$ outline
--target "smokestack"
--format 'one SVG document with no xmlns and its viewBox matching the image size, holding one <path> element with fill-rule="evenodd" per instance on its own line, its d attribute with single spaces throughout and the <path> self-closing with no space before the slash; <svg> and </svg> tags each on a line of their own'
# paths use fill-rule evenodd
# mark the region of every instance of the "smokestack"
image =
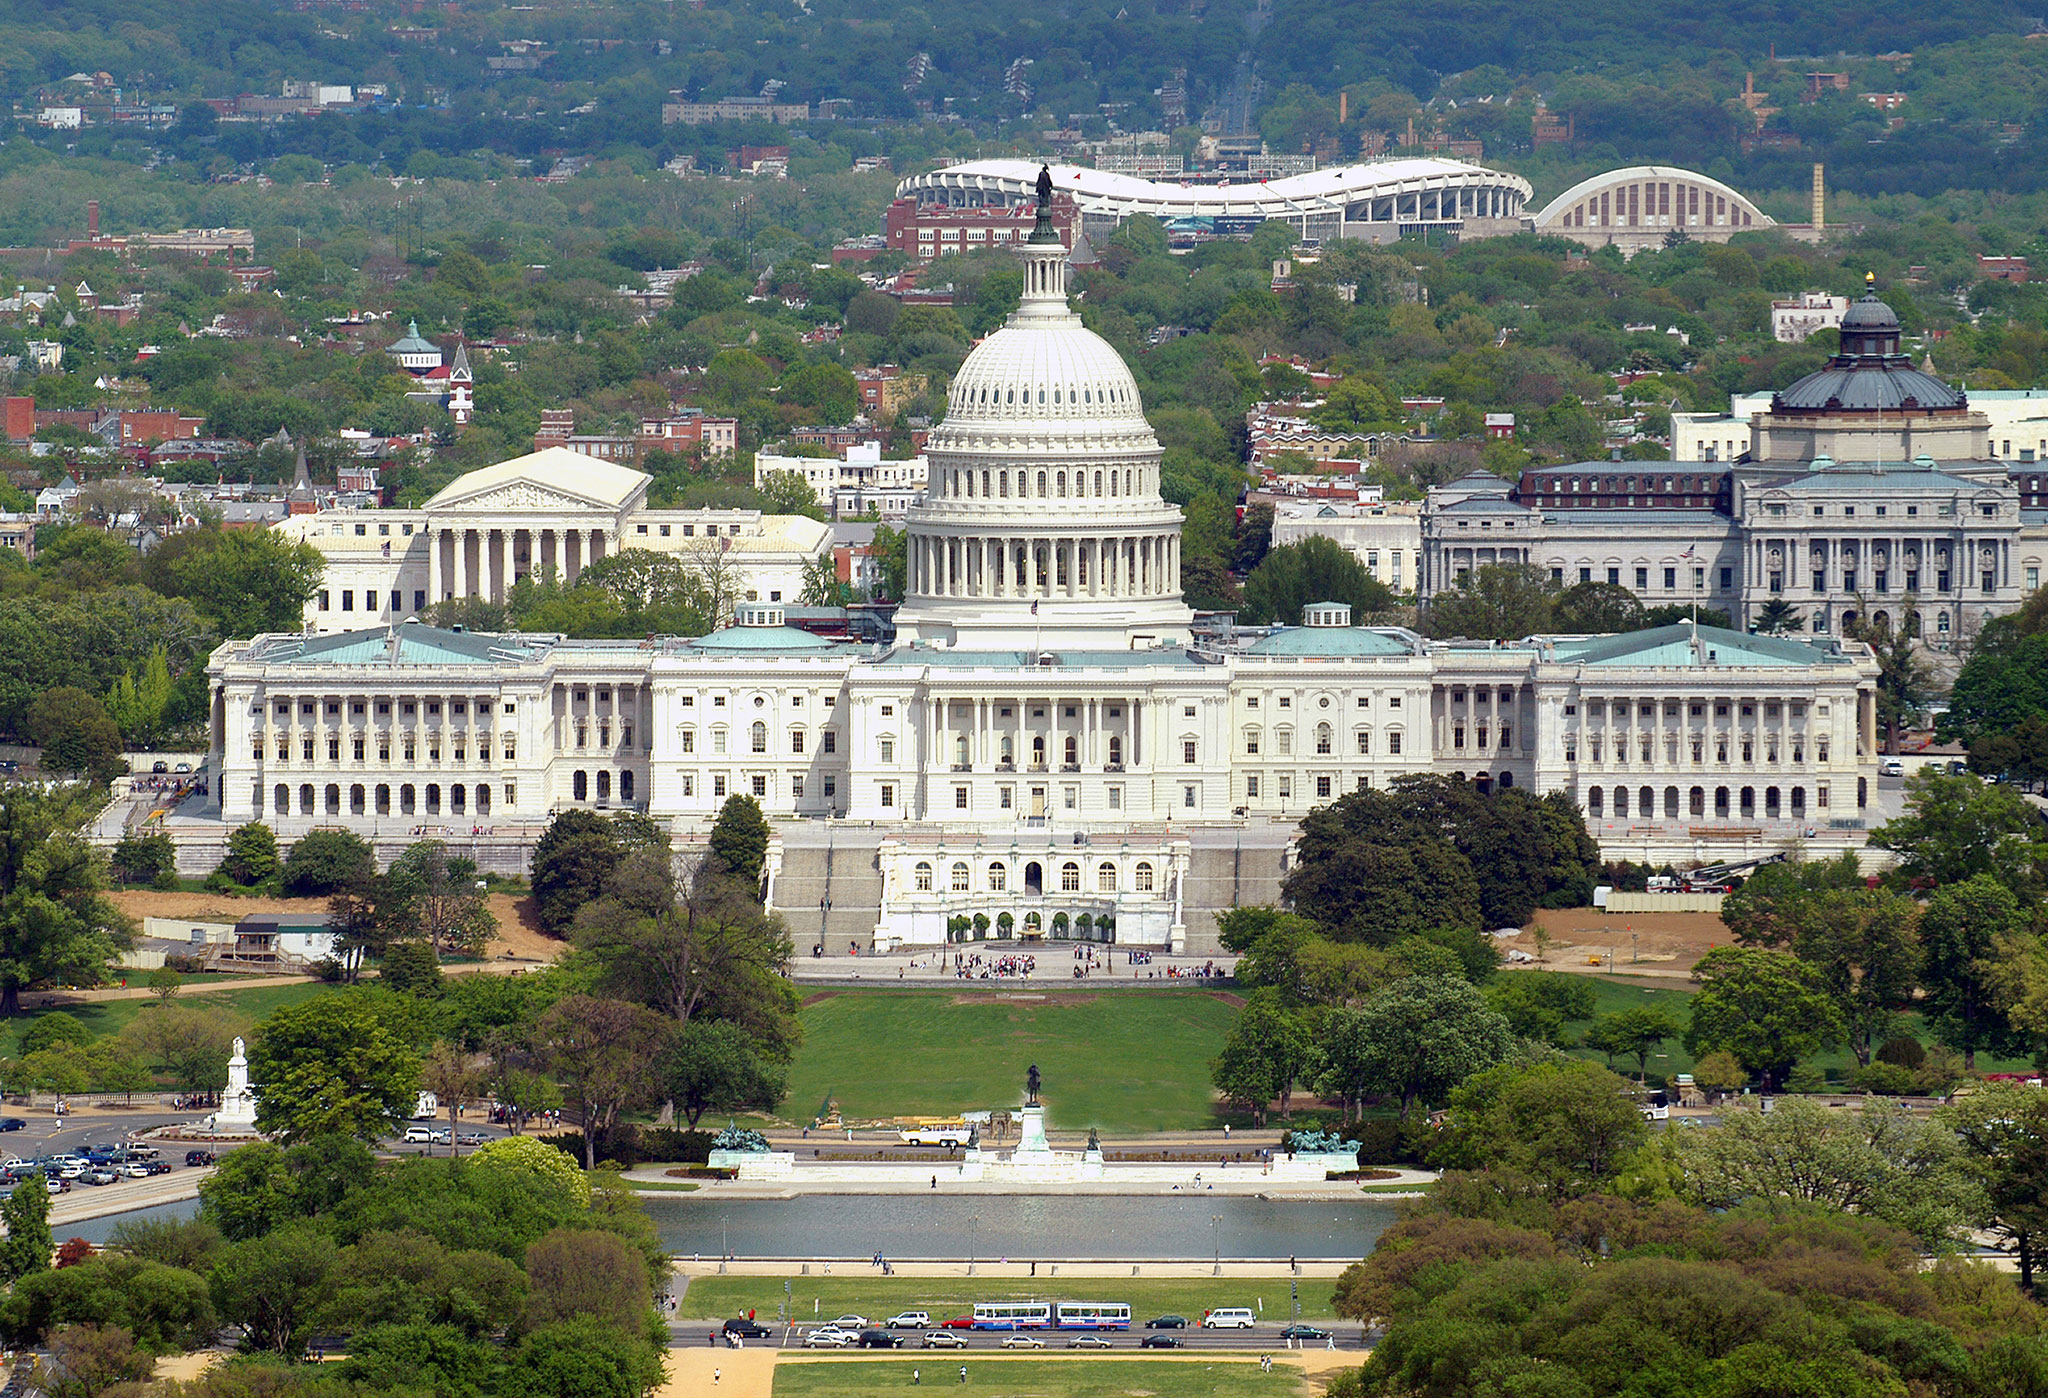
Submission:
<svg viewBox="0 0 2048 1398">
<path fill-rule="evenodd" d="M 1343 126 L 1348 120 L 1348 91 L 1340 90 L 1339 99 L 1339 124 Z"/>
<path fill-rule="evenodd" d="M 87 228 L 88 240 L 97 241 L 99 234 L 99 227 L 100 205 L 98 200 L 88 200 L 87 209 Z"/>
<path fill-rule="evenodd" d="M 1812 225 L 1817 233 L 1824 229 L 1824 164 L 1816 162 L 1812 170 L 1811 217 Z"/>
</svg>

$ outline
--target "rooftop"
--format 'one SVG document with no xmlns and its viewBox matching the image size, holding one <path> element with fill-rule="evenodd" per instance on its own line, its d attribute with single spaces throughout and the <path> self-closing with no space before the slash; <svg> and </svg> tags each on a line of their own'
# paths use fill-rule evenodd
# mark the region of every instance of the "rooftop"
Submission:
<svg viewBox="0 0 2048 1398">
<path fill-rule="evenodd" d="M 1550 657 L 1558 662 L 1600 667 L 1707 668 L 1711 667 L 1776 668 L 1804 668 L 1845 663 L 1847 657 L 1832 646 L 1745 633 L 1712 626 L 1698 626 L 1696 639 L 1692 625 L 1681 623 L 1639 631 L 1612 635 L 1556 638 L 1549 642 Z"/>
</svg>

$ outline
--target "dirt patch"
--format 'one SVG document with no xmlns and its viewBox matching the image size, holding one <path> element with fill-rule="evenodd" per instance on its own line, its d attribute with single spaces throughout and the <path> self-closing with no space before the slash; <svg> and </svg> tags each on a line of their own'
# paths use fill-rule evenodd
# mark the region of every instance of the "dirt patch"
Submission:
<svg viewBox="0 0 2048 1398">
<path fill-rule="evenodd" d="M 965 992 L 953 994 L 950 1002 L 957 1005 L 987 1005 L 995 1003 L 1041 1005 L 1056 1007 L 1075 1006 L 1092 1003 L 1101 998 L 1098 994 L 1082 992 Z"/>
<path fill-rule="evenodd" d="M 837 997 L 843 992 L 836 990 L 826 990 L 803 996 L 800 1000 L 800 1006 L 805 1007 Z"/>
<path fill-rule="evenodd" d="M 1541 969 L 1592 974 L 1616 973 L 1688 981 L 1695 963 L 1711 948 L 1732 943 L 1733 936 L 1718 914 L 1695 912 L 1609 914 L 1593 907 L 1561 910 L 1539 909 L 1531 926 L 1514 939 L 1499 939 L 1503 950 L 1516 950 L 1537 956 L 1535 928 L 1542 927 L 1550 937 Z"/>
<path fill-rule="evenodd" d="M 234 923 L 251 914 L 320 915 L 328 910 L 326 898 L 230 898 L 217 893 L 129 889 L 110 893 L 111 900 L 125 913 L 139 922 L 149 917 L 206 922 Z M 498 963 L 549 963 L 562 953 L 565 944 L 543 933 L 532 896 L 494 893 L 486 901 L 498 924 L 498 939 L 492 944 L 490 969 L 514 969 Z"/>
<path fill-rule="evenodd" d="M 1230 992 L 1213 991 L 1208 993 L 1209 997 L 1235 1009 L 1242 1009 L 1247 1002 L 1246 996 Z"/>
</svg>

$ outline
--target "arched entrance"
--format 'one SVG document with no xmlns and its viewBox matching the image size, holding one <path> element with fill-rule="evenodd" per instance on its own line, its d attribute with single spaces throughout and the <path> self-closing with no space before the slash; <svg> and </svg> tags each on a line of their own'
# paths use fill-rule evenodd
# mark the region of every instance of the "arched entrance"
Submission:
<svg viewBox="0 0 2048 1398">
<path fill-rule="evenodd" d="M 1026 864 L 1024 870 L 1024 891 L 1027 896 L 1038 897 L 1043 895 L 1043 870 L 1040 862 L 1032 861 Z"/>
</svg>

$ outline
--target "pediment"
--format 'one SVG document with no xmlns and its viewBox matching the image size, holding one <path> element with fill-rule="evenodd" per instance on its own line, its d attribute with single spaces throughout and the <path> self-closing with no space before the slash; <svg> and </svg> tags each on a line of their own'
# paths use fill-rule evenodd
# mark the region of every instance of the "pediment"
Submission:
<svg viewBox="0 0 2048 1398">
<path fill-rule="evenodd" d="M 610 503 L 576 495 L 539 482 L 518 481 L 486 488 L 461 496 L 437 498 L 430 507 L 435 513 L 452 512 L 471 512 L 495 514 L 613 512 L 617 507 Z"/>
</svg>

